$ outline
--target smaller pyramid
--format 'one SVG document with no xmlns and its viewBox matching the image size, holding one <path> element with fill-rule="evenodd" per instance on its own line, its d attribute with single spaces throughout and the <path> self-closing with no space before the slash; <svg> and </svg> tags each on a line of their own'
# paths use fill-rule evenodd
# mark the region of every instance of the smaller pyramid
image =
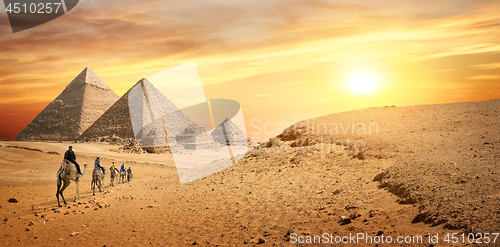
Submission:
<svg viewBox="0 0 500 247">
<path fill-rule="evenodd" d="M 228 145 L 227 140 L 231 146 L 247 146 L 247 141 L 245 133 L 236 125 L 230 119 L 226 118 L 222 123 L 217 126 L 211 134 L 215 142 L 216 142 L 224 146 Z"/>
<path fill-rule="evenodd" d="M 177 143 L 183 147 L 183 148 L 192 150 L 199 149 L 215 149 L 219 147 L 218 143 L 215 143 L 211 135 L 207 134 L 204 128 L 199 127 L 196 123 L 185 128 L 182 133 L 178 134 L 175 138 Z"/>
<path fill-rule="evenodd" d="M 110 89 L 106 83 L 89 68 L 87 67 L 76 77 L 70 82 L 59 96 L 42 110 L 24 130 L 19 133 L 14 140 L 18 141 L 43 140 L 66 141 L 74 141 L 118 99 L 118 96 Z"/>
</svg>

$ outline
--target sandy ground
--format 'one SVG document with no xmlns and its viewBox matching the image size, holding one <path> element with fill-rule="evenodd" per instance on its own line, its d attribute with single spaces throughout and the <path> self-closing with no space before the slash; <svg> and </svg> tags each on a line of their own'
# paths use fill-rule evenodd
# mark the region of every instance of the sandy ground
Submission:
<svg viewBox="0 0 500 247">
<path fill-rule="evenodd" d="M 129 183 L 118 183 L 113 187 L 109 186 L 109 174 L 105 179 L 104 193 L 93 195 L 90 189 L 91 176 L 88 170 L 80 183 L 80 199 L 71 202 L 75 192 L 74 183 L 64 192 L 69 205 L 57 209 L 55 176 L 68 143 L 0 142 L 0 216 L 3 220 L 0 229 L 3 246 L 58 246 L 62 245 L 109 246 L 183 246 L 195 244 L 201 246 L 283 246 L 296 245 L 289 241 L 307 240 L 324 233 L 340 236 L 367 234 L 373 238 L 378 235 L 395 240 L 399 237 L 423 236 L 423 244 L 381 244 L 377 246 L 430 246 L 429 237 L 438 234 L 439 242 L 433 246 L 443 246 L 447 235 L 481 231 L 498 232 L 498 185 L 498 151 L 491 147 L 498 145 L 498 101 L 486 103 L 490 108 L 478 104 L 464 105 L 423 106 L 414 108 L 375 108 L 327 116 L 314 120 L 329 123 L 354 122 L 379 122 L 379 134 L 358 136 L 351 134 L 300 134 L 291 138 L 282 135 L 262 145 L 260 149 L 250 152 L 238 163 L 214 175 L 181 185 L 171 156 L 167 154 L 120 154 L 109 151 L 118 147 L 104 144 L 73 144 L 79 162 L 93 164 L 94 156 L 99 156 L 107 168 L 112 161 L 132 168 L 135 178 Z M 363 157 L 354 157 L 350 149 L 341 145 L 348 139 L 365 141 L 368 147 Z M 326 144 L 326 139 L 333 142 L 338 149 L 334 151 L 312 144 L 315 140 Z M 303 149 L 293 149 L 295 137 L 307 142 Z M 458 228 L 445 227 L 446 223 L 466 224 Z M 459 120 L 449 120 L 458 112 L 465 112 Z M 6 146 L 15 146 L 39 149 L 43 152 L 15 148 Z M 17 198 L 19 203 L 8 203 L 9 198 Z M 460 211 L 448 205 L 460 205 Z M 342 224 L 342 216 L 351 218 Z M 485 167 L 481 172 L 470 170 Z M 461 236 L 458 245 L 463 245 Z M 422 215 L 423 210 L 431 213 Z M 437 216 L 431 212 L 441 212 Z"/>
<path fill-rule="evenodd" d="M 362 232 L 376 236 L 379 231 L 396 236 L 412 235 L 445 232 L 421 223 L 411 224 L 412 217 L 416 212 L 416 207 L 398 204 L 394 195 L 377 188 L 377 183 L 356 169 L 333 166 L 322 166 L 301 173 L 299 167 L 280 170 L 275 168 L 235 166 L 213 176 L 181 186 L 172 163 L 160 164 L 125 162 L 126 167 L 131 166 L 135 177 L 130 183 L 117 183 L 114 188 L 109 186 L 109 175 L 105 180 L 105 190 L 110 193 L 93 195 L 90 189 L 91 178 L 88 172 L 80 183 L 80 198 L 76 203 L 70 202 L 75 192 L 74 182 L 65 193 L 69 205 L 57 211 L 55 196 L 56 182 L 55 174 L 62 158 L 58 155 L 5 147 L 12 144 L 24 144 L 4 142 L 0 148 L 2 176 L 0 180 L 1 191 L 0 206 L 1 217 L 5 219 L 0 230 L 6 246 L 17 245 L 24 246 L 33 244 L 50 246 L 83 244 L 91 246 L 140 246 L 152 244 L 157 246 L 186 245 L 196 242 L 201 246 L 257 244 L 260 237 L 266 239 L 264 245 L 287 245 L 287 232 L 295 232 L 303 236 L 325 233 L 344 234 Z M 362 219 L 347 225 L 339 225 L 338 216 L 360 213 Z M 84 144 L 77 147 L 81 153 L 102 148 L 100 145 Z M 385 162 L 380 162 L 372 168 L 377 171 L 389 165 Z M 94 159 L 81 155 L 79 160 L 89 163 Z M 9 203 L 8 198 L 17 198 L 20 203 Z M 337 188 L 343 188 L 343 193 L 334 195 Z M 41 144 L 23 143 L 33 148 Z M 351 201 L 353 209 L 344 209 Z M 277 178 L 287 177 L 286 184 Z M 363 187 L 364 191 L 356 191 L 357 186 Z M 330 176 L 339 176 L 334 182 Z M 309 183 L 312 178 L 319 183 Z M 354 187 L 349 183 L 356 180 Z M 106 157 L 103 162 L 110 163 Z"/>
</svg>

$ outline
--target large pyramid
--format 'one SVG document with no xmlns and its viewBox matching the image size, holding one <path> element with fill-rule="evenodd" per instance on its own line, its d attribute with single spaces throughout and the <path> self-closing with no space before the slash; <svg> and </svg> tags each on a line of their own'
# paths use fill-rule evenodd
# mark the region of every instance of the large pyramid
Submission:
<svg viewBox="0 0 500 247">
<path fill-rule="evenodd" d="M 15 140 L 19 141 L 40 140 L 74 141 L 119 98 L 100 77 L 95 74 L 91 69 L 87 67 L 75 78 L 71 82 L 58 97 L 42 110 L 33 120 L 20 134 L 16 136 Z"/>
<path fill-rule="evenodd" d="M 79 141 L 94 141 L 100 138 L 107 138 L 111 137 L 123 139 L 134 139 L 144 146 L 157 147 L 162 147 L 176 145 L 174 137 L 182 132 L 188 126 L 195 124 L 146 79 L 142 79 L 129 90 L 78 138 Z M 168 141 L 164 133 L 168 133 Z"/>
</svg>

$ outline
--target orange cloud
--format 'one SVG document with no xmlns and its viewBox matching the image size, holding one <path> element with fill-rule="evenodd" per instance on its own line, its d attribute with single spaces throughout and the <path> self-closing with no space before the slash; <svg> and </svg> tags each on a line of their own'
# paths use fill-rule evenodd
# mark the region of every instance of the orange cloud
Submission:
<svg viewBox="0 0 500 247">
<path fill-rule="evenodd" d="M 490 63 L 488 64 L 482 64 L 471 66 L 471 68 L 475 68 L 487 70 L 496 69 L 500 69 L 500 63 Z"/>
<path fill-rule="evenodd" d="M 498 80 L 500 79 L 500 75 L 479 75 L 475 76 L 469 77 L 469 79 L 474 80 Z"/>
</svg>

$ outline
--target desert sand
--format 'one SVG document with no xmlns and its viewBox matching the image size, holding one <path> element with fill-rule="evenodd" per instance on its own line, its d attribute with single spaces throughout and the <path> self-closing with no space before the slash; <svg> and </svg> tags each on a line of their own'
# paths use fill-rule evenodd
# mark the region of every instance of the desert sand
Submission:
<svg viewBox="0 0 500 247">
<path fill-rule="evenodd" d="M 454 233 L 500 233 L 500 176 L 498 147 L 500 143 L 500 99 L 491 101 L 404 107 L 379 107 L 334 114 L 298 123 L 277 136 L 251 150 L 236 164 L 211 176 L 185 184 L 180 184 L 172 157 L 168 154 L 130 154 L 111 151 L 120 147 L 106 144 L 92 143 L 0 142 L 0 215 L 3 220 L 0 230 L 3 246 L 60 246 L 64 245 L 91 246 L 184 246 L 188 245 L 211 246 L 284 246 L 293 245 L 294 236 L 313 236 L 325 233 L 341 236 L 360 233 L 376 236 L 423 236 L 424 244 L 379 244 L 379 246 L 429 246 L 428 237 L 440 234 L 438 246 L 445 245 L 444 236 Z M 88 163 L 91 168 L 97 155 L 108 169 L 112 161 L 132 168 L 135 178 L 129 183 L 115 183 L 114 187 L 109 186 L 109 174 L 106 174 L 104 192 L 92 197 L 90 168 L 80 183 L 80 199 L 70 202 L 75 192 L 75 183 L 64 192 L 69 205 L 58 208 L 56 200 L 56 174 L 64 152 L 69 145 L 73 145 L 79 164 Z M 352 143 L 364 144 L 364 150 L 352 148 Z M 367 134 L 370 123 L 378 128 Z M 9 198 L 16 198 L 18 203 L 10 203 Z"/>
</svg>

